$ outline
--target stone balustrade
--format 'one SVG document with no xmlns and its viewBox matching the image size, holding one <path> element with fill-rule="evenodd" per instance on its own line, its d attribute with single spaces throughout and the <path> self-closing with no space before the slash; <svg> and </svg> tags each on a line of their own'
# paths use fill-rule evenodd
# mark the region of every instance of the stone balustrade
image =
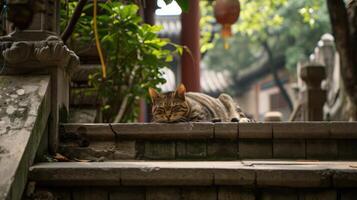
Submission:
<svg viewBox="0 0 357 200">
<path fill-rule="evenodd" d="M 357 123 L 353 122 L 273 122 L 271 123 L 194 123 L 160 124 L 151 123 L 129 124 L 62 124 L 63 138 L 61 149 L 64 154 L 77 159 L 94 159 L 101 156 L 105 160 L 130 160 L 134 159 L 155 160 L 226 160 L 249 159 L 305 159 L 328 160 L 357 160 Z M 79 145 L 75 140 L 67 139 L 76 136 L 86 141 L 84 146 Z"/>
<path fill-rule="evenodd" d="M 189 162 L 105 162 L 83 163 L 78 162 L 60 163 L 40 163 L 30 168 L 30 179 L 32 183 L 36 183 L 36 192 L 47 192 L 54 196 L 63 199 L 130 199 L 145 200 L 172 199 L 221 200 L 240 199 L 244 200 L 265 199 L 282 199 L 286 200 L 301 199 L 332 200 L 340 199 L 351 200 L 356 196 L 357 176 L 356 162 L 305 162 L 283 161 L 253 161 Z"/>
<path fill-rule="evenodd" d="M 27 176 L 29 167 L 33 164 L 37 153 L 41 154 L 47 151 L 48 147 L 48 123 L 51 109 L 50 82 L 50 76 L 0 76 L 0 199 L 20 199 L 27 183 Z"/>
</svg>

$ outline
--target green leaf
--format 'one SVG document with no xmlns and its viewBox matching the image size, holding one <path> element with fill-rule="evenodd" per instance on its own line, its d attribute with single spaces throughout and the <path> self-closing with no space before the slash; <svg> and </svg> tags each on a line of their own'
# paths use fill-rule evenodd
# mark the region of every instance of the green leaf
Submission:
<svg viewBox="0 0 357 200">
<path fill-rule="evenodd" d="M 188 12 L 189 8 L 189 0 L 176 0 L 176 1 L 181 8 L 183 12 Z"/>
<path fill-rule="evenodd" d="M 167 5 L 173 2 L 173 0 L 164 0 L 165 4 Z"/>
</svg>

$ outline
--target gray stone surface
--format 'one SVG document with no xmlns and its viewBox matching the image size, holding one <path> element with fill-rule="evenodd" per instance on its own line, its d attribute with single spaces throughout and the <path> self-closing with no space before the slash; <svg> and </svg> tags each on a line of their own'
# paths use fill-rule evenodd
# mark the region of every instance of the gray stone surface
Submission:
<svg viewBox="0 0 357 200">
<path fill-rule="evenodd" d="M 148 187 L 146 190 L 146 200 L 181 200 L 181 191 L 179 188 L 169 187 Z"/>
<path fill-rule="evenodd" d="M 329 160 L 336 160 L 338 157 L 338 142 L 335 140 L 324 140 L 308 139 L 306 142 L 306 158 L 309 159 Z"/>
<path fill-rule="evenodd" d="M 277 139 L 273 141 L 273 157 L 276 158 L 296 158 L 305 159 L 306 157 L 306 149 L 305 140 L 301 139 L 296 140 L 288 139 Z"/>
<path fill-rule="evenodd" d="M 93 188 L 86 188 L 82 189 L 78 189 L 73 191 L 73 200 L 107 200 L 109 195 L 108 196 L 108 192 L 103 189 Z"/>
<path fill-rule="evenodd" d="M 357 167 L 357 162 L 335 162 L 279 161 L 185 161 L 160 161 L 128 162 L 99 162 L 87 163 L 75 162 L 53 163 L 45 163 L 37 164 L 30 168 L 30 180 L 41 184 L 46 183 L 48 187 L 52 185 L 65 186 L 121 186 L 210 186 L 214 185 L 219 186 L 237 185 L 238 186 L 262 188 L 278 187 L 299 188 L 322 188 L 343 187 L 356 187 Z"/>
<path fill-rule="evenodd" d="M 341 192 L 341 196 L 340 200 L 353 200 L 357 199 L 357 191 L 354 189 L 348 189 L 350 190 L 345 190 Z"/>
<path fill-rule="evenodd" d="M 50 111 L 50 94 L 48 90 L 50 81 L 48 76 L 0 76 L 0 167 L 0 199 L 8 198 L 19 199 L 22 193 L 26 183 L 28 167 L 32 164 L 41 139 L 47 124 Z"/>
<path fill-rule="evenodd" d="M 357 175 L 356 171 L 357 169 L 357 165 L 351 164 L 349 170 L 348 168 L 346 169 L 340 170 L 335 172 L 333 176 L 333 183 L 335 187 L 346 188 L 356 188 L 357 186 Z"/>
<path fill-rule="evenodd" d="M 194 187 L 190 188 L 186 188 L 182 190 L 181 199 L 184 200 L 217 200 L 216 198 L 217 196 L 216 189 L 212 187 L 213 188 L 197 188 Z"/>
<path fill-rule="evenodd" d="M 217 139 L 225 139 L 236 140 L 238 137 L 238 123 L 233 123 L 221 122 L 217 122 L 219 123 L 214 123 L 214 138 Z"/>
<path fill-rule="evenodd" d="M 71 108 L 69 116 L 70 117 L 69 120 L 70 123 L 94 123 L 95 121 L 96 116 L 97 112 L 95 109 L 87 109 Z"/>
<path fill-rule="evenodd" d="M 161 160 L 159 159 L 165 160 L 163 159 L 171 160 L 175 159 L 175 143 L 173 142 L 157 141 L 153 141 L 151 142 L 145 142 L 144 154 L 144 158 L 146 159 L 153 160 Z"/>
<path fill-rule="evenodd" d="M 357 158 L 357 139 L 353 139 L 347 140 L 349 139 L 344 139 L 342 140 L 337 140 L 338 142 L 338 156 L 340 160 L 356 160 Z"/>
<path fill-rule="evenodd" d="M 245 191 L 240 188 L 230 187 L 220 187 L 218 193 L 218 200 L 254 200 L 256 199 L 254 193 Z"/>
<path fill-rule="evenodd" d="M 61 127 L 65 133 L 75 133 L 84 135 L 84 136 L 90 140 L 98 141 L 99 140 L 109 140 L 114 141 L 115 139 L 115 132 L 111 129 L 110 124 L 98 123 L 65 123 L 67 124 L 62 124 Z"/>
<path fill-rule="evenodd" d="M 145 189 L 146 188 L 138 187 L 133 187 L 127 188 L 129 187 L 123 187 L 117 188 L 117 187 L 110 192 L 109 197 L 110 200 L 146 200 Z"/>
<path fill-rule="evenodd" d="M 291 122 L 289 123 L 273 123 L 273 136 L 275 140 L 275 138 L 282 139 L 295 139 L 302 138 L 300 139 L 308 138 L 312 138 L 325 139 L 329 138 L 329 123 L 327 122 Z"/>
<path fill-rule="evenodd" d="M 355 122 L 331 122 L 330 125 L 330 137 L 333 138 L 344 138 L 357 139 L 357 123 Z"/>
<path fill-rule="evenodd" d="M 294 191 L 288 191 L 284 190 L 286 191 L 267 191 L 262 193 L 261 198 L 263 200 L 299 200 L 298 194 Z"/>
<path fill-rule="evenodd" d="M 207 158 L 210 160 L 236 160 L 238 157 L 238 142 L 236 141 L 225 140 L 221 141 L 217 141 L 209 142 L 207 144 Z"/>
<path fill-rule="evenodd" d="M 170 140 L 181 139 L 185 140 L 198 139 L 208 139 L 213 138 L 213 128 L 214 124 L 205 122 L 195 122 L 193 123 L 176 123 L 172 124 L 158 123 L 143 123 L 111 124 L 112 128 L 116 132 L 118 137 L 122 139 L 136 139 L 159 140 Z"/>
<path fill-rule="evenodd" d="M 239 149 L 239 158 L 242 159 L 250 159 L 248 158 L 255 159 L 268 159 L 273 157 L 273 153 L 272 152 L 273 148 L 271 140 L 262 140 L 256 139 L 258 140 L 254 140 L 250 139 L 252 140 L 243 140 L 239 141 L 238 147 Z"/>
<path fill-rule="evenodd" d="M 280 165 L 260 165 L 256 173 L 256 182 L 258 187 L 264 187 L 271 186 L 276 187 L 280 186 L 292 188 L 309 188 L 330 187 L 332 183 L 331 182 L 331 174 L 322 167 L 318 165 Z"/>
<path fill-rule="evenodd" d="M 239 138 L 242 139 L 272 139 L 272 131 L 273 131 L 272 127 L 272 123 L 240 123 L 239 126 Z"/>
<path fill-rule="evenodd" d="M 334 200 L 338 199 L 337 194 L 338 193 L 334 190 L 321 190 L 323 191 L 318 190 L 317 191 L 313 191 L 301 192 L 299 195 L 299 200 Z"/>
<path fill-rule="evenodd" d="M 239 169 L 226 169 L 222 170 L 216 169 L 214 172 L 214 184 L 217 185 L 239 186 L 251 186 L 255 184 L 255 174 L 254 170 L 247 168 L 240 167 Z"/>
<path fill-rule="evenodd" d="M 167 186 L 188 185 L 212 185 L 214 177 L 212 173 L 207 173 L 207 170 L 201 170 L 201 169 L 188 166 L 186 168 L 181 166 L 167 168 L 153 165 L 155 166 L 146 166 L 139 168 L 123 168 L 121 171 L 121 184 L 125 186 L 143 186 L 163 185 Z"/>
</svg>

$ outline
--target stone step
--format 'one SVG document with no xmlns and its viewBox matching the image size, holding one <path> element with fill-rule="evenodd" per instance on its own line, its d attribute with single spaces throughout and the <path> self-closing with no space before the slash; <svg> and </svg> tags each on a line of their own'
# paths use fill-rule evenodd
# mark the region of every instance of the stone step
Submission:
<svg viewBox="0 0 357 200">
<path fill-rule="evenodd" d="M 75 197 L 80 194 L 86 196 L 93 196 L 89 199 L 138 199 L 219 199 L 223 200 L 234 199 L 315 199 L 319 200 L 340 199 L 355 199 L 357 195 L 357 162 L 343 162 L 327 161 L 323 162 L 273 161 L 262 161 L 219 161 L 212 162 L 208 161 L 200 162 L 194 161 L 180 162 L 176 161 L 170 162 L 155 161 L 151 162 L 101 162 L 83 163 L 79 162 L 49 163 L 40 163 L 30 167 L 29 181 L 36 184 L 37 191 L 48 191 L 58 194 Z M 102 195 L 106 198 L 94 198 L 93 195 Z M 196 198 L 182 198 L 186 195 L 192 195 Z M 107 198 L 113 195 L 118 198 Z"/>
<path fill-rule="evenodd" d="M 251 159 L 304 159 L 327 160 L 357 160 L 357 122 L 277 122 L 275 123 L 183 123 L 169 124 L 147 123 L 117 124 L 62 124 L 62 153 L 73 158 L 94 160 L 100 156 L 106 160 L 204 160 L 228 160 Z"/>
</svg>

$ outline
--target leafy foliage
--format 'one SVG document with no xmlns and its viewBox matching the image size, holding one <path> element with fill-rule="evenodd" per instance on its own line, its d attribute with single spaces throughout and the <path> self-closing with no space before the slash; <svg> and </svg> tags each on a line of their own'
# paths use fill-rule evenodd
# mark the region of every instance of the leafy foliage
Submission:
<svg viewBox="0 0 357 200">
<path fill-rule="evenodd" d="M 180 7 L 184 12 L 187 12 L 189 9 L 189 0 L 175 0 Z M 165 3 L 168 4 L 172 3 L 174 0 L 164 0 Z"/>
<path fill-rule="evenodd" d="M 117 2 L 109 2 L 99 4 L 100 10 L 100 14 L 97 19 L 98 23 L 98 31 L 101 39 L 102 47 L 106 56 L 106 62 L 108 66 L 106 80 L 102 80 L 100 71 L 94 74 L 90 75 L 90 82 L 95 88 L 102 103 L 102 110 L 104 118 L 103 122 L 114 122 L 112 121 L 125 122 L 133 121 L 137 118 L 138 112 L 138 100 L 143 96 L 148 100 L 147 92 L 149 87 L 155 88 L 158 84 L 166 82 L 161 77 L 161 71 L 172 59 L 172 53 L 182 52 L 182 48 L 169 42 L 169 40 L 158 38 L 157 33 L 162 27 L 144 24 L 138 14 L 138 6 L 133 4 L 127 5 Z M 93 44 L 94 38 L 91 25 L 92 21 L 91 12 L 92 4 L 86 6 L 85 11 L 81 18 L 73 35 L 72 41 L 79 41 L 79 47 L 88 44 Z M 163 49 L 168 44 L 174 45 L 176 48 L 175 52 Z"/>
<path fill-rule="evenodd" d="M 233 28 L 235 35 L 227 41 L 231 46 L 227 51 L 223 47 L 223 41 L 217 38 L 214 43 L 214 48 L 208 52 L 204 62 L 213 69 L 220 69 L 224 68 L 229 70 L 236 74 L 239 70 L 259 64 L 258 62 L 264 55 L 264 49 L 262 44 L 266 42 L 269 46 L 275 57 L 282 54 L 285 58 L 285 62 L 286 66 L 291 72 L 295 72 L 296 63 L 302 59 L 306 59 L 313 49 L 322 34 L 330 31 L 328 16 L 324 0 L 310 0 L 306 1 L 294 0 L 257 0 L 253 1 L 247 0 L 240 0 L 241 6 L 241 11 L 239 21 L 235 24 Z"/>
</svg>

